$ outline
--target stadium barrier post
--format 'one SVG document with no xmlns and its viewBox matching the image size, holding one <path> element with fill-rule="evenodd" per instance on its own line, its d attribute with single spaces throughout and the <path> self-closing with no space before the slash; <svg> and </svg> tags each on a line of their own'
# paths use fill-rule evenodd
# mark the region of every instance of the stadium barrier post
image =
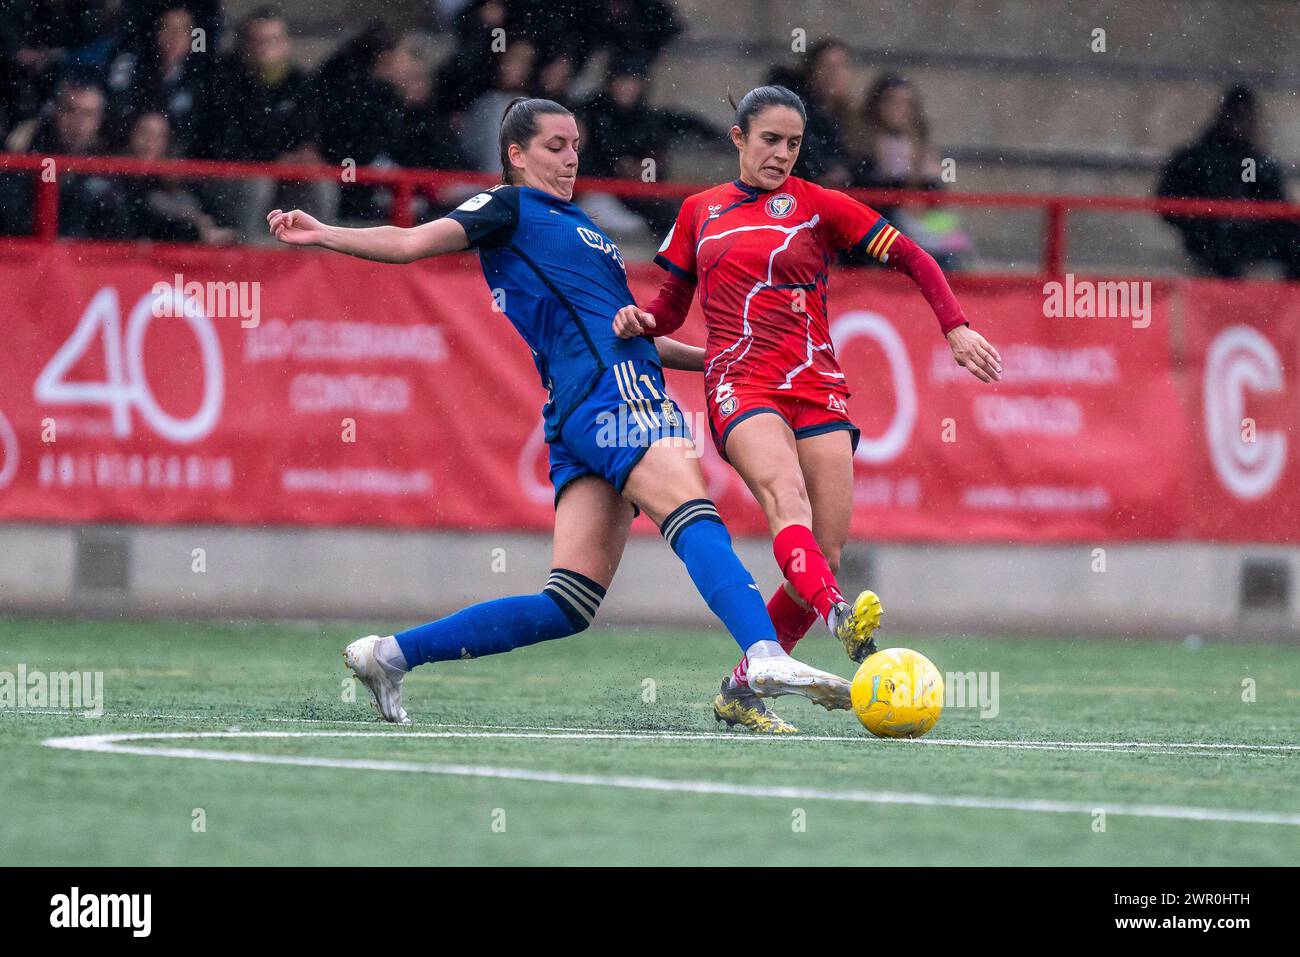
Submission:
<svg viewBox="0 0 1300 957">
<path fill-rule="evenodd" d="M 1043 266 L 1046 277 L 1060 276 L 1064 269 L 1066 249 L 1066 227 L 1067 209 L 1062 202 L 1053 202 L 1047 205 L 1044 243 Z"/>
<path fill-rule="evenodd" d="M 403 178 L 396 183 L 394 191 L 393 210 L 393 225 L 400 227 L 409 227 L 413 225 L 413 207 L 414 187 L 412 181 L 408 178 Z"/>
<path fill-rule="evenodd" d="M 53 178 L 47 179 L 42 176 L 37 176 L 34 228 L 34 237 L 43 242 L 53 242 L 57 238 L 59 213 L 59 183 Z"/>
</svg>

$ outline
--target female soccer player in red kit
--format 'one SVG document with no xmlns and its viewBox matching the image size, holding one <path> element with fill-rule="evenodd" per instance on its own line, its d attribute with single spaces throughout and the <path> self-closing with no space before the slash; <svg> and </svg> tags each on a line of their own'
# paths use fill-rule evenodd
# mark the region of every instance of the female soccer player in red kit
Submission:
<svg viewBox="0 0 1300 957">
<path fill-rule="evenodd" d="M 697 289 L 707 328 L 705 383 L 711 430 L 719 452 L 741 475 L 764 510 L 774 541 L 774 554 L 786 580 L 767 605 L 782 646 L 790 650 L 820 617 L 856 662 L 871 654 L 882 608 L 878 596 L 866 590 L 849 606 L 834 577 L 852 520 L 853 454 L 860 433 L 847 414 L 848 388 L 830 340 L 826 305 L 829 270 L 841 250 L 861 250 L 909 275 L 931 306 L 958 362 L 984 383 L 1001 379 L 999 353 L 968 322 L 934 259 L 870 208 L 836 191 L 790 176 L 803 138 L 807 112 L 798 96 L 784 87 L 766 86 L 750 91 L 739 103 L 731 137 L 739 152 L 740 178 L 687 198 L 655 261 L 670 273 L 656 299 L 644 307 L 626 306 L 615 317 L 614 329 L 621 337 L 669 335 L 683 323 Z M 718 719 L 767 732 L 793 731 L 748 690 L 743 658 L 713 702 Z"/>
</svg>

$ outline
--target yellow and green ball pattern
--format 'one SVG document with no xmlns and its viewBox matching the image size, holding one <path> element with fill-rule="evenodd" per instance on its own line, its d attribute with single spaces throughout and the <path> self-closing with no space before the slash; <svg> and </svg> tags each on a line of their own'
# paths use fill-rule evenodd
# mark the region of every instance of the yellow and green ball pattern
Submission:
<svg viewBox="0 0 1300 957">
<path fill-rule="evenodd" d="M 894 648 L 874 653 L 862 663 L 852 682 L 851 698 L 854 711 L 864 726 L 875 736 L 895 738 L 917 738 L 927 733 L 939 720 L 944 704 L 944 678 L 930 660 L 918 652 L 903 648 Z"/>
</svg>

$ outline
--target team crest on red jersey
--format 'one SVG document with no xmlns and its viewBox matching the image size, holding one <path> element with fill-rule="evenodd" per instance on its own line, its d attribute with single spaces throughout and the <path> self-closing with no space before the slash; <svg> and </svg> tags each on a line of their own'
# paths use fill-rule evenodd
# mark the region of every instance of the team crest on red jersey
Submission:
<svg viewBox="0 0 1300 957">
<path fill-rule="evenodd" d="M 766 211 L 771 218 L 781 219 L 787 217 L 795 210 L 796 202 L 793 196 L 787 193 L 782 193 L 769 198 L 766 204 Z"/>
</svg>

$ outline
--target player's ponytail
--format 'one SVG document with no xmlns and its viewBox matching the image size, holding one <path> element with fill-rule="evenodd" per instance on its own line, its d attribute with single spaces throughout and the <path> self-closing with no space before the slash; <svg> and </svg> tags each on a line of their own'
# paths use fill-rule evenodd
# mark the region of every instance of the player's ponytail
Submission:
<svg viewBox="0 0 1300 957">
<path fill-rule="evenodd" d="M 729 102 L 736 112 L 735 125 L 740 128 L 742 134 L 748 135 L 752 119 L 770 107 L 777 106 L 787 107 L 798 113 L 806 125 L 807 111 L 803 100 L 787 87 L 778 85 L 767 85 L 752 89 L 742 97 L 738 104 L 729 96 Z"/>
<path fill-rule="evenodd" d="M 526 149 L 529 143 L 538 132 L 538 118 L 544 115 L 572 115 L 571 111 L 560 104 L 549 99 L 520 96 L 512 99 L 503 113 L 499 135 L 500 162 L 502 167 L 502 183 L 512 184 L 514 172 L 509 159 L 509 147 L 514 144 Z"/>
</svg>

